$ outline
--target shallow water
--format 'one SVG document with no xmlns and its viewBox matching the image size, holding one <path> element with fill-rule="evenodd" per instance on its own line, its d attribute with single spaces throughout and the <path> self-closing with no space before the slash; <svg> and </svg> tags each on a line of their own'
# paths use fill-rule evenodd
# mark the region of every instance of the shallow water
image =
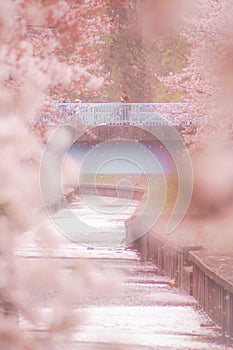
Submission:
<svg viewBox="0 0 233 350">
<path fill-rule="evenodd" d="M 90 259 L 95 265 L 103 276 L 107 272 L 118 280 L 116 291 L 107 296 L 100 292 L 96 295 L 87 296 L 76 312 L 86 311 L 87 316 L 84 320 L 81 327 L 75 334 L 72 340 L 74 349 L 163 349 L 172 350 L 193 349 L 197 350 L 211 349 L 215 350 L 227 348 L 221 341 L 221 335 L 210 320 L 200 309 L 196 301 L 190 296 L 176 288 L 171 286 L 168 278 L 160 274 L 157 268 L 149 263 L 141 262 L 136 252 L 125 249 L 124 242 L 125 235 L 124 220 L 131 215 L 137 206 L 137 202 L 131 202 L 129 206 L 127 200 L 111 202 L 106 197 L 100 205 L 95 198 L 90 197 L 88 203 L 78 200 L 72 204 L 70 208 L 57 212 L 53 217 L 55 223 L 75 242 L 73 248 L 80 257 Z M 88 207 L 91 201 L 92 208 Z M 95 209 L 98 203 L 98 210 Z"/>
</svg>

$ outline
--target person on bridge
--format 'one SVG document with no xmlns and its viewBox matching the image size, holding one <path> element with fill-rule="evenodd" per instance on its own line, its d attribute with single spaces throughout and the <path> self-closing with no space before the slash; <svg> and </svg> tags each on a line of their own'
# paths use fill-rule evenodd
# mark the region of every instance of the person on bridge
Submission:
<svg viewBox="0 0 233 350">
<path fill-rule="evenodd" d="M 127 93 L 126 91 L 122 91 L 121 100 L 122 103 L 130 103 L 130 98 Z"/>
<path fill-rule="evenodd" d="M 125 125 L 129 124 L 129 120 L 130 106 L 122 106 L 122 111 L 123 125 Z M 128 104 L 130 103 L 130 98 L 127 93 L 126 91 L 122 91 L 121 99 L 121 103 Z"/>
</svg>

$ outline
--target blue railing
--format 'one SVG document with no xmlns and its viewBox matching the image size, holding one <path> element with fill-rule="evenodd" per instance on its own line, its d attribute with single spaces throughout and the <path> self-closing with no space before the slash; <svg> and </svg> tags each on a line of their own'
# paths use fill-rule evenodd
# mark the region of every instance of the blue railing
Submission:
<svg viewBox="0 0 233 350">
<path fill-rule="evenodd" d="M 60 103 L 58 104 L 53 104 L 51 111 L 46 111 L 38 115 L 35 122 L 39 124 L 56 125 L 59 123 L 68 124 L 73 124 L 76 120 L 88 126 L 105 125 L 177 125 L 186 121 L 190 124 L 190 118 L 187 116 L 190 108 L 188 104 L 182 103 L 142 103 L 144 104 L 136 103 L 127 104 L 115 103 Z"/>
</svg>

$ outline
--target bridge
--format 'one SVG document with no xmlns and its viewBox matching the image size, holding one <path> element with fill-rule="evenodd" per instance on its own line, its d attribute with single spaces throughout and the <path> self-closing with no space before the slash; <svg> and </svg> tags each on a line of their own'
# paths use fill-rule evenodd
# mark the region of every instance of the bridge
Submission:
<svg viewBox="0 0 233 350">
<path fill-rule="evenodd" d="M 120 103 L 54 103 L 50 109 L 38 114 L 35 120 L 34 124 L 53 126 L 60 124 L 67 124 L 71 125 L 75 123 L 79 122 L 87 126 L 112 125 L 119 126 L 123 125 L 146 126 L 154 125 L 155 126 L 177 126 L 181 124 L 191 125 L 192 123 L 189 116 L 190 105 L 186 103 L 132 103 L 128 104 Z M 193 122 L 194 124 L 198 125 L 202 121 L 201 117 Z"/>
<path fill-rule="evenodd" d="M 132 103 L 128 104 L 118 103 L 58 103 L 53 105 L 50 109 L 45 111 L 37 116 L 34 122 L 35 126 L 42 129 L 42 138 L 46 134 L 43 129 L 52 128 L 58 125 L 65 125 L 70 126 L 79 131 L 84 131 L 79 135 L 74 134 L 74 143 L 69 154 L 80 162 L 98 145 L 107 141 L 112 141 L 118 139 L 125 140 L 124 144 L 117 146 L 112 143 L 97 149 L 100 153 L 96 154 L 97 148 L 92 154 L 96 157 L 95 161 L 100 160 L 103 154 L 106 156 L 111 151 L 115 156 L 117 154 L 119 159 L 127 156 L 129 160 L 133 157 L 137 158 L 145 159 L 147 149 L 160 161 L 165 172 L 170 174 L 176 173 L 173 161 L 168 150 L 164 148 L 163 144 L 177 145 L 177 135 L 173 129 L 183 128 L 183 124 L 190 125 L 189 115 L 190 109 L 190 105 L 183 103 Z M 125 163 L 119 160 L 111 171 L 117 173 L 125 167 Z M 127 139 L 133 141 L 145 147 L 139 149 L 139 145 L 134 144 L 135 151 L 133 151 L 130 143 L 125 144 Z M 150 172 L 158 171 L 158 167 Z M 197 125 L 202 120 L 196 120 Z M 131 172 L 137 170 L 131 167 Z M 194 128 L 194 133 L 196 128 L 193 122 Z M 154 135 L 160 135 L 156 138 Z"/>
</svg>

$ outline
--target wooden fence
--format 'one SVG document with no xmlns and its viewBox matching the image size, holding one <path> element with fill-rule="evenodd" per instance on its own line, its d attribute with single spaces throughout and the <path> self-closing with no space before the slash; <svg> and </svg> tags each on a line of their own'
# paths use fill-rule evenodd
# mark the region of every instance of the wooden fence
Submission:
<svg viewBox="0 0 233 350">
<path fill-rule="evenodd" d="M 159 234 L 152 228 L 151 230 L 135 240 L 133 238 L 134 235 L 132 223 L 136 217 L 132 217 L 126 221 L 126 233 L 131 247 L 140 253 L 142 260 L 148 260 L 155 264 L 160 270 L 164 274 L 175 280 L 176 285 L 184 289 L 197 300 L 200 305 L 209 316 L 221 329 L 223 333 L 230 342 L 233 337 L 233 274 L 231 273 L 233 264 L 233 256 L 231 251 L 225 252 L 213 251 L 198 245 L 193 244 L 189 245 L 176 244 L 174 239 L 170 236 L 166 236 Z"/>
<path fill-rule="evenodd" d="M 190 253 L 190 260 L 193 266 L 193 277 L 192 281 L 193 287 L 193 295 L 200 305 L 217 325 L 222 329 L 223 333 L 233 339 L 233 284 L 230 278 L 232 267 L 233 258 L 230 252 L 221 253 L 221 254 L 211 251 L 206 250 L 201 253 L 195 252 Z M 223 260 L 224 264 L 221 264 Z"/>
</svg>

